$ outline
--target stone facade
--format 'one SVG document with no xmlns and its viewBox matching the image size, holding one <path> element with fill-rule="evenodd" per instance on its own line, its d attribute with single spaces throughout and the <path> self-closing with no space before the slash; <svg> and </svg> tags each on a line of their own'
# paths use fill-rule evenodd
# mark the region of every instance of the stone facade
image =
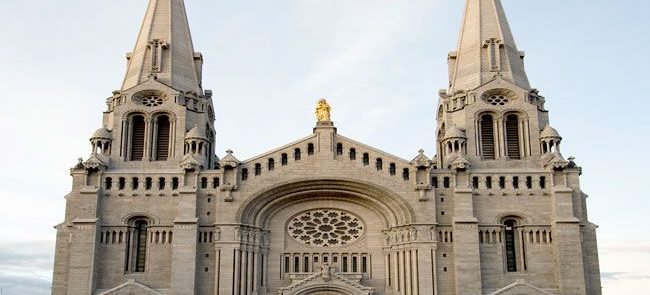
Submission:
<svg viewBox="0 0 650 295">
<path fill-rule="evenodd" d="M 422 150 L 410 162 L 340 135 L 329 117 L 329 107 L 319 101 L 318 120 L 311 135 L 248 160 L 239 161 L 231 150 L 220 160 L 215 154 L 214 110 L 210 91 L 202 88 L 202 54 L 194 52 L 183 0 L 151 0 L 134 51 L 127 55 L 128 67 L 123 86 L 108 99 L 102 127 L 91 137 L 92 154 L 71 169 L 72 189 L 68 196 L 64 222 L 56 226 L 57 240 L 52 294 L 175 294 L 284 294 L 471 294 L 601 294 L 595 226 L 587 220 L 586 196 L 579 187 L 580 167 L 560 154 L 561 136 L 550 126 L 544 98 L 530 86 L 523 65 L 523 53 L 518 51 L 499 0 L 468 0 L 457 50 L 449 54 L 449 89 L 440 92 L 437 127 L 430 136 L 437 137 L 436 157 L 428 158 Z"/>
</svg>

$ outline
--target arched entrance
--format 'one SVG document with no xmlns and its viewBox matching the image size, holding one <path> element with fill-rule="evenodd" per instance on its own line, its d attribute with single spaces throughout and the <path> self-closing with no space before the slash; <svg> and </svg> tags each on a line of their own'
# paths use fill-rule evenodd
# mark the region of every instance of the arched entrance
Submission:
<svg viewBox="0 0 650 295">
<path fill-rule="evenodd" d="M 415 223 L 414 211 L 404 199 L 389 189 L 370 183 L 340 179 L 321 179 L 296 181 L 280 184 L 260 192 L 244 202 L 237 213 L 237 218 L 242 227 L 263 232 L 267 242 L 259 248 L 261 272 L 270 272 L 260 284 L 270 291 L 277 290 L 286 295 L 329 294 L 373 294 L 375 289 L 384 288 L 387 279 L 388 259 L 383 247 L 387 233 Z M 242 262 L 253 255 L 243 253 Z"/>
</svg>

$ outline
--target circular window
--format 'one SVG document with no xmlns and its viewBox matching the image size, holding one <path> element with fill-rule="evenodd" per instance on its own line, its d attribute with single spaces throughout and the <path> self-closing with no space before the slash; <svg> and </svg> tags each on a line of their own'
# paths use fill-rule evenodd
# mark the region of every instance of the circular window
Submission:
<svg viewBox="0 0 650 295">
<path fill-rule="evenodd" d="M 503 95 L 492 95 L 486 98 L 487 102 L 493 105 L 504 105 L 509 102 L 508 98 Z"/>
<path fill-rule="evenodd" d="M 291 220 L 288 225 L 288 234 L 297 241 L 303 244 L 312 246 L 329 247 L 346 245 L 356 240 L 363 235 L 365 227 L 360 218 L 344 211 L 333 209 L 321 209 L 317 210 L 313 210 L 302 213 Z"/>
<path fill-rule="evenodd" d="M 142 104 L 146 106 L 153 107 L 161 105 L 164 101 L 161 97 L 157 96 L 145 96 L 147 97 L 142 97 L 141 102 Z"/>
<path fill-rule="evenodd" d="M 156 90 L 146 90 L 140 92 L 133 95 L 132 100 L 135 104 L 143 105 L 149 107 L 156 107 L 162 105 L 166 101 L 166 97 L 164 93 L 160 91 Z"/>
</svg>

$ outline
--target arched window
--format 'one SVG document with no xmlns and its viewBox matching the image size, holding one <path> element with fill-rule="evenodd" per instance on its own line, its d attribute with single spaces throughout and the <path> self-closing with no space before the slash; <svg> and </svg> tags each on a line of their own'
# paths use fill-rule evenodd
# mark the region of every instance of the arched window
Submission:
<svg viewBox="0 0 650 295">
<path fill-rule="evenodd" d="M 389 166 L 389 171 L 390 175 L 395 175 L 396 173 L 396 164 L 394 163 L 390 163 Z"/>
<path fill-rule="evenodd" d="M 506 149 L 508 158 L 513 159 L 521 159 L 520 141 L 519 130 L 519 120 L 517 115 L 511 114 L 506 117 L 505 124 Z"/>
<path fill-rule="evenodd" d="M 357 149 L 351 148 L 349 152 L 349 154 L 350 160 L 356 160 L 356 150 Z"/>
<path fill-rule="evenodd" d="M 314 145 L 313 143 L 309 143 L 308 146 L 308 155 L 310 156 L 314 154 Z"/>
<path fill-rule="evenodd" d="M 168 116 L 164 115 L 157 117 L 156 126 L 157 126 L 156 133 L 157 137 L 155 142 L 156 146 L 156 150 L 155 159 L 158 161 L 166 161 L 169 155 L 170 141 L 170 121 Z"/>
<path fill-rule="evenodd" d="M 481 117 L 480 124 L 480 132 L 481 154 L 484 159 L 495 159 L 494 121 L 492 115 L 486 114 Z"/>
<path fill-rule="evenodd" d="M 147 240 L 147 232 L 148 222 L 145 220 L 137 220 L 134 224 L 134 261 L 133 266 L 134 264 L 133 272 L 144 272 L 146 264 Z"/>
<path fill-rule="evenodd" d="M 301 160 L 301 152 L 300 148 L 296 148 L 294 151 L 294 160 L 299 161 L 297 160 Z"/>
<path fill-rule="evenodd" d="M 288 155 L 286 153 L 282 153 L 281 156 L 281 165 L 284 166 L 288 164 Z"/>
<path fill-rule="evenodd" d="M 256 163 L 254 167 L 254 172 L 256 176 L 260 175 L 262 170 L 262 167 L 260 163 Z"/>
<path fill-rule="evenodd" d="M 131 129 L 130 156 L 130 160 L 135 161 L 141 161 L 144 156 L 145 130 L 145 121 L 143 115 L 134 115 L 131 120 Z"/>
<path fill-rule="evenodd" d="M 507 272 L 517 272 L 516 248 L 515 229 L 516 223 L 513 219 L 509 219 L 504 222 L 505 228 L 505 242 L 506 262 Z"/>
<path fill-rule="evenodd" d="M 383 169 L 383 160 L 381 158 L 377 158 L 376 161 L 376 169 L 379 171 Z"/>
<path fill-rule="evenodd" d="M 267 167 L 269 171 L 273 171 L 275 166 L 275 160 L 273 158 L 269 158 L 268 160 Z"/>
<path fill-rule="evenodd" d="M 362 157 L 363 163 L 363 165 L 369 165 L 369 154 L 367 153 L 363 153 L 363 159 Z"/>
</svg>

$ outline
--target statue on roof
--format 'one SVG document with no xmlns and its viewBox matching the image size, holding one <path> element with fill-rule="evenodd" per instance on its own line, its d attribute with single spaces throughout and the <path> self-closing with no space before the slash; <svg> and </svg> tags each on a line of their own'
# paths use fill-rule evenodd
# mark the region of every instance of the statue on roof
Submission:
<svg viewBox="0 0 650 295">
<path fill-rule="evenodd" d="M 325 99 L 320 99 L 317 104 L 315 111 L 316 116 L 318 122 L 327 122 L 331 121 L 330 112 L 331 112 L 331 108 L 330 106 Z"/>
</svg>

